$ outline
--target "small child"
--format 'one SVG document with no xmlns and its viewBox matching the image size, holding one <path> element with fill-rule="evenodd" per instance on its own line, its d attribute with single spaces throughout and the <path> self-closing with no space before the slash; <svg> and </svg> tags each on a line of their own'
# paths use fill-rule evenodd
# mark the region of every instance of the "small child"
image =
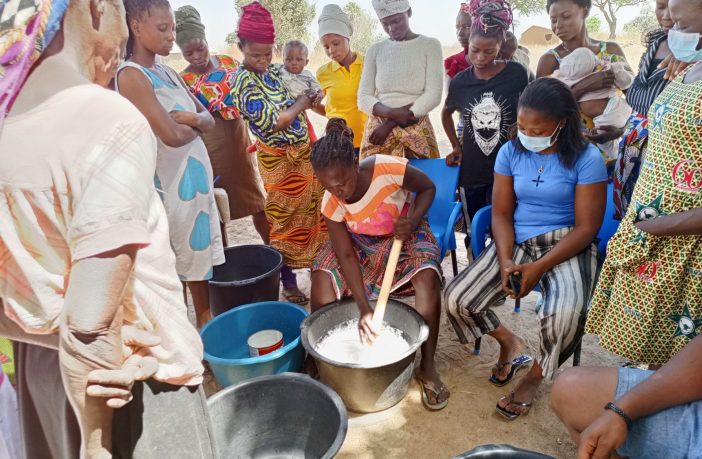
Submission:
<svg viewBox="0 0 702 459">
<path fill-rule="evenodd" d="M 314 92 L 316 102 L 315 105 L 319 104 L 323 97 L 321 85 L 315 77 L 310 71 L 305 69 L 309 62 L 307 45 L 298 40 L 293 40 L 286 43 L 284 50 L 284 64 L 281 68 L 281 75 L 283 82 L 293 98 L 296 98 L 305 93 L 311 97 Z M 316 137 L 313 127 L 308 118 L 307 118 L 310 137 L 312 143 L 316 142 Z"/>
<path fill-rule="evenodd" d="M 503 61 L 513 61 L 519 63 L 526 68 L 529 73 L 529 82 L 533 81 L 535 77 L 534 73 L 530 70 L 530 61 L 529 50 L 523 46 L 519 45 L 517 37 L 510 31 L 506 31 L 504 40 L 502 43 L 500 50 L 500 56 Z"/>
<path fill-rule="evenodd" d="M 625 128 L 633 109 L 628 105 L 623 97 L 617 94 L 617 89 L 624 90 L 630 86 L 633 80 L 633 74 L 627 70 L 622 62 L 609 62 L 601 60 L 589 48 L 578 48 L 562 59 L 559 69 L 552 75 L 572 87 L 590 75 L 597 72 L 612 70 L 615 78 L 615 87 L 588 92 L 581 97 L 578 102 L 582 113 L 588 117 L 592 118 L 595 132 L 600 126 L 613 126 L 619 128 Z M 612 162 L 617 153 L 619 142 L 617 138 L 606 143 L 596 145 L 603 153 L 607 162 Z"/>
</svg>

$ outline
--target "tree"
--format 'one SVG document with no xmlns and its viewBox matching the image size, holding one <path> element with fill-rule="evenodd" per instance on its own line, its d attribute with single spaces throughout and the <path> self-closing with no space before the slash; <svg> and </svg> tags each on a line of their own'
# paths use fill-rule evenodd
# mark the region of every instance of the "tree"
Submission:
<svg viewBox="0 0 702 459">
<path fill-rule="evenodd" d="M 617 14 L 620 9 L 626 7 L 647 4 L 648 0 L 593 0 L 592 4 L 601 11 L 609 27 L 609 39 L 613 39 L 616 38 L 617 19 Z"/>
<path fill-rule="evenodd" d="M 349 15 L 353 24 L 353 34 L 351 42 L 352 49 L 365 53 L 372 44 L 382 39 L 382 35 L 379 30 L 378 26 L 378 22 L 376 18 L 354 1 L 351 1 L 343 7 L 344 11 Z"/>
<path fill-rule="evenodd" d="M 276 35 L 275 48 L 277 52 L 282 51 L 285 43 L 291 40 L 300 40 L 304 42 L 310 42 L 310 36 L 308 28 L 316 15 L 316 11 L 315 6 L 310 4 L 307 0 L 259 0 L 261 4 L 271 12 L 276 30 Z M 252 2 L 249 0 L 234 0 L 237 12 L 240 17 L 243 6 Z M 236 33 L 234 32 L 228 35 L 226 39 L 227 43 L 231 44 L 236 42 Z"/>
<path fill-rule="evenodd" d="M 589 16 L 586 20 L 586 27 L 588 32 L 591 33 L 598 33 L 601 29 L 602 23 L 601 19 L 597 16 L 592 15 L 594 16 Z"/>
<path fill-rule="evenodd" d="M 524 16 L 527 16 L 540 13 L 545 12 L 545 8 L 546 2 L 542 0 L 512 0 L 510 4 L 514 12 Z"/>
<path fill-rule="evenodd" d="M 650 31 L 660 27 L 654 13 L 649 6 L 642 10 L 641 14 L 628 23 L 624 25 L 624 30 L 627 32 L 637 32 L 641 34 L 645 34 Z"/>
</svg>

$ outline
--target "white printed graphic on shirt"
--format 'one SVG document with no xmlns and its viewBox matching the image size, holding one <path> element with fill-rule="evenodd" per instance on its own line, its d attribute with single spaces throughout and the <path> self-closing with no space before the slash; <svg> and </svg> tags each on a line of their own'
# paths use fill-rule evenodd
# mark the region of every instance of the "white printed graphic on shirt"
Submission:
<svg viewBox="0 0 702 459">
<path fill-rule="evenodd" d="M 482 95 L 480 100 L 468 107 L 464 109 L 464 117 L 468 135 L 472 134 L 476 145 L 478 146 L 485 156 L 489 156 L 493 151 L 500 141 L 502 120 L 506 115 L 503 102 L 495 99 L 492 92 L 487 92 Z"/>
</svg>

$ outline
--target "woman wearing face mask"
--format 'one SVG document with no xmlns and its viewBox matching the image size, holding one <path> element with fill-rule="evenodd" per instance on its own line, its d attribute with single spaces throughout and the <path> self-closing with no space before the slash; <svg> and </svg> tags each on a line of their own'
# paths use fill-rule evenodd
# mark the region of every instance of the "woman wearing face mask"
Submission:
<svg viewBox="0 0 702 459">
<path fill-rule="evenodd" d="M 660 28 L 649 33 L 646 38 L 647 48 L 640 61 L 638 74 L 627 91 L 626 99 L 633 111 L 620 145 L 619 153 L 614 166 L 614 195 L 615 217 L 621 221 L 628 208 L 646 151 L 648 142 L 648 131 L 649 121 L 647 117 L 650 105 L 679 71 L 689 65 L 674 58 L 668 45 L 668 33 L 673 24 L 668 11 L 668 0 L 656 0 L 655 12 Z"/>
<path fill-rule="evenodd" d="M 444 292 L 448 316 L 461 342 L 465 344 L 487 333 L 500 343 L 500 355 L 490 378 L 492 385 L 503 386 L 510 382 L 517 371 L 528 366 L 533 360 L 523 353 L 525 341 L 506 328 L 490 307 L 508 295 L 515 299 L 525 297 L 538 283 L 545 301 L 538 313 L 541 344 L 539 354 L 528 373 L 509 394 L 498 401 L 496 410 L 507 419 L 512 420 L 529 411 L 538 387 L 544 378 L 553 378 L 557 370 L 572 354 L 583 333 L 584 318 L 595 278 L 597 249 L 593 242 L 601 223 L 605 208 L 607 175 L 603 159 L 596 148 L 585 141 L 581 134 L 578 106 L 568 87 L 556 79 L 542 78 L 530 84 L 520 96 L 517 115 L 518 139 L 502 145 L 495 165 L 492 219 L 493 243 L 470 266 L 451 281 Z"/>
<path fill-rule="evenodd" d="M 159 141 L 158 161 L 155 179 L 157 188 L 161 191 L 169 222 L 171 244 L 176 255 L 176 268 L 180 278 L 191 291 L 199 329 L 210 320 L 208 281 L 212 276 L 213 266 L 224 263 L 223 245 L 213 187 L 213 174 L 206 148 L 199 135 L 214 128 L 214 118 L 190 92 L 174 70 L 156 61 L 156 56 L 168 56 L 175 41 L 175 22 L 173 12 L 167 0 L 127 0 L 125 4 L 130 34 L 127 50 L 127 60 L 118 70 L 116 85 L 117 91 L 131 101 L 148 120 Z"/>
<path fill-rule="evenodd" d="M 215 121 L 214 129 L 202 135 L 212 166 L 214 176 L 220 179 L 215 185 L 226 190 L 229 200 L 229 214 L 231 219 L 239 219 L 251 215 L 255 227 L 264 243 L 269 244 L 269 226 L 264 211 L 265 199 L 260 186 L 255 157 L 247 152 L 251 143 L 245 123 L 240 117 L 238 110 L 233 105 L 233 99 L 230 91 L 234 75 L 241 64 L 228 55 L 210 55 L 209 48 L 205 33 L 205 27 L 197 10 L 191 6 L 183 6 L 176 11 L 176 42 L 181 50 L 184 58 L 189 64 L 180 75 L 193 94 L 212 115 Z"/>
<path fill-rule="evenodd" d="M 668 32 L 668 46 L 676 60 L 692 64 L 671 82 L 655 100 L 650 109 L 648 150 L 634 192 L 629 210 L 607 248 L 607 255 L 588 317 L 588 331 L 599 335 L 601 345 L 606 349 L 633 361 L 657 366 L 665 363 L 702 330 L 702 231 L 693 218 L 702 208 L 702 41 L 702 5 L 696 0 L 670 0 L 668 6 L 674 27 Z"/>
<path fill-rule="evenodd" d="M 350 42 L 353 33 L 353 29 L 350 17 L 337 4 L 329 4 L 324 7 L 318 21 L 320 40 L 327 56 L 333 60 L 317 69 L 317 79 L 320 83 L 326 99 L 324 110 L 317 109 L 318 113 L 325 115 L 328 119 L 337 118 L 345 119 L 348 127 L 353 131 L 353 143 L 357 153 L 360 151 L 367 115 L 358 108 L 358 93 L 364 62 L 363 55 L 351 49 Z"/>
<path fill-rule="evenodd" d="M 549 50 L 540 58 L 537 68 L 537 78 L 552 75 L 560 66 L 560 61 L 574 50 L 583 47 L 590 49 L 604 64 L 616 62 L 623 62 L 627 71 L 631 73 L 633 79 L 633 73 L 626 62 L 622 48 L 616 42 L 606 42 L 589 38 L 585 23 L 591 8 L 591 0 L 547 0 L 546 8 L 550 17 L 552 30 L 561 41 L 560 45 L 553 49 Z M 596 72 L 577 83 L 571 89 L 577 101 L 584 95 L 591 92 L 610 88 L 615 86 L 614 73 L 611 69 Z M 595 133 L 593 119 L 582 113 L 582 123 L 586 138 L 595 144 L 604 144 L 618 138 L 623 134 L 624 130 L 613 126 L 600 126 Z M 602 151 L 603 156 L 611 162 L 616 156 L 616 151 Z"/>
<path fill-rule="evenodd" d="M 383 27 L 389 38 L 371 46 L 365 60 L 358 96 L 358 107 L 369 115 L 361 148 L 361 156 L 365 157 L 379 153 L 409 158 L 439 158 L 439 152 L 436 137 L 428 116 L 429 112 L 440 104 L 442 93 L 442 50 L 438 40 L 414 33 L 410 28 L 409 22 L 412 12 L 408 0 L 373 0 L 372 4 Z"/>
<path fill-rule="evenodd" d="M 516 110 L 519 96 L 528 83 L 528 74 L 522 64 L 498 61 L 501 45 L 505 37 L 506 30 L 512 23 L 512 14 L 510 6 L 502 0 L 472 0 L 469 9 L 472 19 L 468 57 L 474 65 L 459 74 L 451 81 L 445 105 L 442 112 L 442 124 L 453 149 L 446 159 L 448 166 L 461 167 L 460 192 L 466 222 L 470 222 L 479 209 L 490 203 L 492 195 L 493 173 L 496 156 L 500 148 L 510 138 L 510 131 L 516 121 Z M 460 139 L 454 127 L 453 116 L 455 112 L 459 113 L 465 128 Z"/>
</svg>

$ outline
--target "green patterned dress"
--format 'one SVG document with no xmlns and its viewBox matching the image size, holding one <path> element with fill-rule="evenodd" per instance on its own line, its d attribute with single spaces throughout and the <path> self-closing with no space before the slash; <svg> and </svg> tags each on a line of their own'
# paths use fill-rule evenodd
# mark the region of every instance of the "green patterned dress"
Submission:
<svg viewBox="0 0 702 459">
<path fill-rule="evenodd" d="M 652 364 L 663 364 L 702 331 L 702 236 L 657 237 L 638 231 L 635 222 L 702 207 L 702 81 L 687 84 L 683 83 L 684 74 L 677 77 L 656 99 L 649 112 L 649 147 L 631 203 L 618 231 L 609 243 L 607 257 L 593 298 L 586 331 L 599 335 L 601 347 L 633 361 Z"/>
</svg>

